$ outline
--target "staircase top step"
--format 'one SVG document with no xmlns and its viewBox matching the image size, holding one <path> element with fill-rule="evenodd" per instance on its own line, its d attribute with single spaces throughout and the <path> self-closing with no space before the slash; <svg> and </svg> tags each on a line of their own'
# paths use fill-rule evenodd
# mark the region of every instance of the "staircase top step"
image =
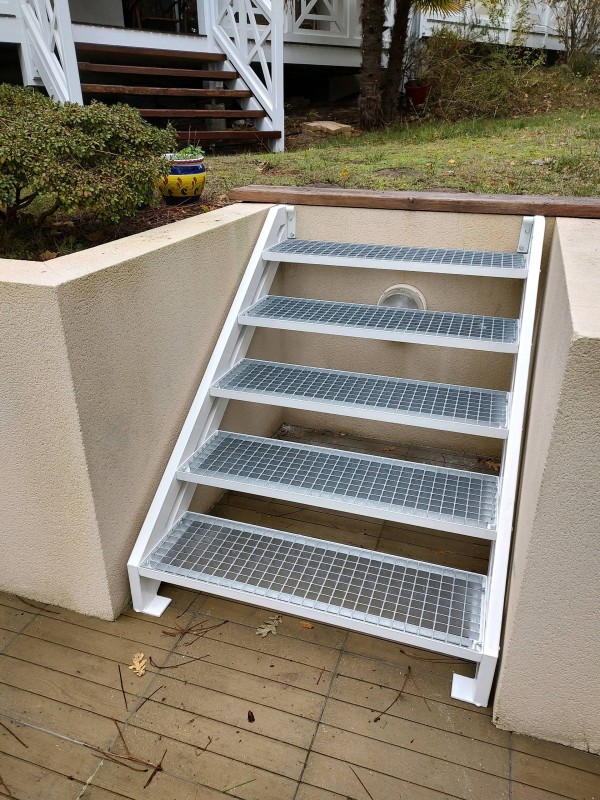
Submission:
<svg viewBox="0 0 600 800">
<path fill-rule="evenodd" d="M 195 583 L 204 591 L 212 591 L 258 605 L 265 603 L 284 612 L 344 626 L 386 638 L 398 639 L 452 653 L 454 647 L 479 652 L 483 625 L 482 616 L 487 579 L 482 575 L 299 535 L 187 512 L 140 566 L 140 574 L 190 586 Z"/>
<path fill-rule="evenodd" d="M 180 87 L 154 87 L 142 85 L 138 86 L 110 84 L 99 84 L 81 83 L 82 92 L 93 94 L 115 94 L 148 95 L 163 97 L 167 96 L 211 98 L 249 98 L 253 96 L 251 91 L 246 89 L 215 89 Z"/>
<path fill-rule="evenodd" d="M 518 349 L 519 321 L 514 319 L 449 312 L 416 310 L 334 301 L 268 295 L 240 314 L 239 322 L 246 325 L 404 342 L 513 353 Z"/>
<path fill-rule="evenodd" d="M 182 480 L 226 488 L 379 518 L 475 536 L 490 540 L 495 538 L 498 480 L 496 476 L 374 456 L 217 430 L 178 471 L 176 476 Z"/>
<path fill-rule="evenodd" d="M 79 61 L 78 65 L 80 72 L 94 72 L 110 74 L 121 74 L 151 76 L 156 77 L 160 76 L 182 78 L 194 78 L 202 80 L 232 80 L 238 78 L 238 73 L 234 71 L 168 67 L 116 64 Z"/>
<path fill-rule="evenodd" d="M 281 406 L 348 415 L 465 433 L 505 438 L 507 433 L 508 392 L 367 374 L 249 359 L 244 359 L 237 364 L 211 387 L 211 395 L 255 402 L 268 402 Z"/>
<path fill-rule="evenodd" d="M 76 51 L 78 56 L 85 53 L 107 55 L 113 55 L 135 57 L 142 59 L 167 59 L 173 62 L 187 61 L 196 63 L 201 62 L 221 63 L 226 60 L 225 55 L 214 53 L 141 47 L 77 42 Z"/>
<path fill-rule="evenodd" d="M 527 257 L 521 253 L 494 252 L 428 247 L 417 247 L 291 239 L 287 239 L 265 250 L 263 256 L 265 260 L 333 266 L 352 266 L 364 268 L 391 269 L 499 277 L 525 278 L 527 274 Z"/>
</svg>

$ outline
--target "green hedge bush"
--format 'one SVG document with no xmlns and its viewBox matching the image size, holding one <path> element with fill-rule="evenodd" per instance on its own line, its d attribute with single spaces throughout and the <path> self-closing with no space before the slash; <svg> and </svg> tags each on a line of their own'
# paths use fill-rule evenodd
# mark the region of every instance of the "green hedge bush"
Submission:
<svg viewBox="0 0 600 800">
<path fill-rule="evenodd" d="M 126 105 L 109 106 L 95 102 L 90 105 L 61 104 L 31 88 L 0 84 L 0 221 L 7 227 L 14 225 L 34 208 L 38 211 L 33 216 L 34 224 L 41 225 L 48 216 L 60 209 L 65 212 L 86 209 L 95 212 L 102 221 L 117 221 L 135 213 L 141 204 L 148 201 L 156 182 L 168 168 L 163 155 L 175 148 L 175 132 L 170 128 L 161 130 L 145 122 L 137 110 Z"/>
</svg>

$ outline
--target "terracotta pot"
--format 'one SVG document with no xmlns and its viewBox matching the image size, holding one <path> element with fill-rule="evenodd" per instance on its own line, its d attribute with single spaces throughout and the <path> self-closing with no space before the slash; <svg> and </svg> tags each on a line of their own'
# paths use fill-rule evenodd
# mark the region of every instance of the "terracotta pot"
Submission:
<svg viewBox="0 0 600 800">
<path fill-rule="evenodd" d="M 407 97 L 415 107 L 423 105 L 426 101 L 431 88 L 429 84 L 417 82 L 418 81 L 407 81 L 404 88 Z"/>
</svg>

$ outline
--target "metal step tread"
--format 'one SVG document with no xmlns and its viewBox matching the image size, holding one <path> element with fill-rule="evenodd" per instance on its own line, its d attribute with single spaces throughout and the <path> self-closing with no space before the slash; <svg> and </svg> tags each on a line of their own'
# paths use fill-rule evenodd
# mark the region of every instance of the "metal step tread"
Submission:
<svg viewBox="0 0 600 800">
<path fill-rule="evenodd" d="M 425 311 L 346 302 L 268 295 L 240 314 L 239 320 L 242 324 L 344 334 L 404 341 L 417 341 L 422 338 L 430 343 L 514 352 L 518 349 L 519 320 L 515 319 L 440 311 Z"/>
<path fill-rule="evenodd" d="M 321 407 L 323 411 L 334 411 L 341 406 L 354 410 L 361 409 L 376 413 L 378 417 L 418 417 L 426 420 L 496 429 L 499 433 L 506 431 L 509 393 L 501 391 L 312 367 L 250 359 L 243 359 L 212 386 L 211 391 L 213 395 L 260 402 L 262 398 L 270 398 L 276 402 L 296 401 Z"/>
<path fill-rule="evenodd" d="M 179 479 L 289 499 L 386 519 L 403 520 L 413 524 L 492 538 L 495 530 L 498 488 L 498 480 L 496 476 L 326 448 L 218 430 L 176 472 Z"/>
<path fill-rule="evenodd" d="M 271 602 L 288 604 L 291 614 L 311 617 L 311 612 L 318 612 L 331 622 L 346 625 L 351 621 L 372 625 L 375 636 L 397 631 L 478 651 L 482 635 L 482 615 L 487 579 L 482 575 L 313 538 L 188 512 L 179 521 L 141 565 L 140 574 L 164 574 L 164 580 L 177 576 L 202 582 L 200 587 L 210 592 L 210 585 L 239 594 L 239 599 L 267 605 Z"/>
<path fill-rule="evenodd" d="M 385 269 L 396 265 L 402 269 L 420 268 L 424 265 L 434 266 L 460 272 L 485 273 L 490 270 L 512 274 L 517 272 L 523 277 L 527 270 L 527 255 L 514 252 L 494 252 L 470 250 L 459 250 L 444 248 L 367 244 L 294 239 L 287 239 L 265 250 L 263 254 L 264 260 L 275 260 L 299 263 L 315 263 L 325 265 L 352 265 L 353 261 L 365 262 L 356 266 L 379 266 Z"/>
</svg>

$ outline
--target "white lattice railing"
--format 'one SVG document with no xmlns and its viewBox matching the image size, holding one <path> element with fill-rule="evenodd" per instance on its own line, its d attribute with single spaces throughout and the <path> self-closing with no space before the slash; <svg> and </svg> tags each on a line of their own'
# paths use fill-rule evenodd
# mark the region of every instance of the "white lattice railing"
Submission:
<svg viewBox="0 0 600 800">
<path fill-rule="evenodd" d="M 273 149 L 283 150 L 284 113 L 283 80 L 283 27 L 284 13 L 282 0 L 209 0 L 207 32 L 226 56 L 245 84 L 253 93 L 254 97 L 246 101 L 248 108 L 263 108 L 267 116 L 257 121 L 257 128 L 282 131 L 281 138 L 272 142 Z"/>
<path fill-rule="evenodd" d="M 359 3 L 355 0 L 295 0 L 294 5 L 288 5 L 285 17 L 285 41 L 319 44 L 331 44 L 357 46 L 360 42 L 360 32 L 358 24 L 359 12 Z"/>
<path fill-rule="evenodd" d="M 82 103 L 82 95 L 72 30 L 68 0 L 17 0 L 14 4 L 16 15 L 22 20 L 23 30 L 22 52 L 21 56 L 25 83 L 35 83 L 39 78 L 50 95 L 62 102 L 71 102 Z"/>
</svg>

